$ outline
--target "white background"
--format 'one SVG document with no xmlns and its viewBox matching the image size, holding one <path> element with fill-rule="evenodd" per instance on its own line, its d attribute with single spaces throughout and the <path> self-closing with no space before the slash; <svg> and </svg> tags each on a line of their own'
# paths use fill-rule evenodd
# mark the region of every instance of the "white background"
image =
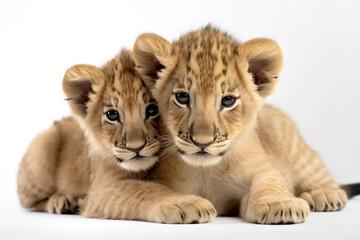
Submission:
<svg viewBox="0 0 360 240">
<path fill-rule="evenodd" d="M 30 141 L 54 121 L 70 113 L 61 89 L 62 77 L 67 68 L 77 63 L 86 63 L 100 66 L 117 54 L 121 48 L 131 48 L 137 36 L 144 32 L 154 32 L 170 40 L 176 39 L 182 34 L 211 23 L 230 33 L 242 42 L 257 37 L 267 37 L 277 41 L 284 53 L 284 66 L 276 93 L 267 100 L 286 112 L 296 122 L 307 142 L 320 153 L 333 176 L 339 183 L 360 182 L 360 115 L 359 111 L 360 99 L 358 95 L 360 86 L 360 1 L 279 1 L 225 1 L 184 1 L 22 1 L 6 1 L 0 0 L 0 209 L 0 239 L 69 237 L 94 238 L 103 236 L 118 238 L 131 234 L 138 238 L 181 236 L 192 238 L 198 237 L 257 238 L 264 234 L 267 238 L 303 238 L 322 237 L 338 239 L 360 237 L 358 217 L 360 209 L 360 198 L 354 198 L 343 212 L 331 213 L 312 213 L 305 224 L 293 226 L 262 226 L 244 223 L 236 218 L 219 218 L 210 224 L 185 226 L 165 225 L 124 221 L 106 221 L 86 219 L 76 216 L 64 216 L 27 212 L 20 208 L 16 194 L 16 176 L 18 165 Z"/>
</svg>

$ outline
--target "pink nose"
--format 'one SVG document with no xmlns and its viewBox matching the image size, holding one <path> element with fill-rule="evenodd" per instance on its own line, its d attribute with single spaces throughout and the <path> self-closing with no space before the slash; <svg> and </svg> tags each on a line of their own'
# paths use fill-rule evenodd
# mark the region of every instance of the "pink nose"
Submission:
<svg viewBox="0 0 360 240">
<path fill-rule="evenodd" d="M 190 138 L 193 143 L 197 146 L 202 149 L 204 149 L 209 146 L 216 140 L 216 136 L 214 137 L 212 141 L 205 143 L 200 143 L 194 140 L 191 134 L 190 137 Z"/>
<path fill-rule="evenodd" d="M 128 150 L 133 152 L 136 153 L 140 152 L 144 147 L 146 144 L 146 142 L 143 142 L 145 143 L 141 146 L 136 148 L 127 147 L 129 146 L 126 144 L 125 145 Z"/>
</svg>

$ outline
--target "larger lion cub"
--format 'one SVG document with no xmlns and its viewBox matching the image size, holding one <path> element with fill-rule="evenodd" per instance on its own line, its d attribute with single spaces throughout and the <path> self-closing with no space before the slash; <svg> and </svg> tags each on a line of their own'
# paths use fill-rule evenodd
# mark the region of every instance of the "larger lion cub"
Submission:
<svg viewBox="0 0 360 240">
<path fill-rule="evenodd" d="M 265 98 L 272 93 L 277 83 L 283 60 L 282 53 L 279 47 L 274 41 L 267 39 L 255 39 L 241 44 L 229 36 L 211 27 L 186 34 L 177 41 L 170 43 L 156 34 L 143 34 L 137 39 L 133 49 L 135 61 L 139 71 L 149 86 L 153 87 L 153 93 L 159 104 L 159 109 L 169 132 L 170 143 L 163 160 L 153 175 L 153 178 L 179 192 L 197 194 L 210 200 L 220 215 L 228 215 L 239 214 L 245 221 L 270 224 L 275 223 L 299 223 L 304 221 L 309 214 L 310 208 L 316 211 L 333 211 L 342 209 L 346 205 L 347 195 L 331 177 L 317 154 L 304 141 L 293 122 L 282 112 L 264 103 Z"/>
<path fill-rule="evenodd" d="M 101 68 L 88 65 L 76 65 L 66 71 L 63 81 L 63 88 L 74 116 L 60 120 L 33 140 L 21 163 L 18 175 L 18 194 L 22 205 L 27 208 L 33 208 L 52 213 L 73 213 L 78 211 L 85 217 L 120 219 L 130 219 L 170 223 L 208 222 L 216 215 L 215 210 L 209 201 L 196 196 L 178 194 L 161 184 L 145 181 L 150 170 L 157 161 L 160 148 L 161 124 L 155 101 L 134 69 L 134 64 L 130 52 L 124 51 Z"/>
</svg>

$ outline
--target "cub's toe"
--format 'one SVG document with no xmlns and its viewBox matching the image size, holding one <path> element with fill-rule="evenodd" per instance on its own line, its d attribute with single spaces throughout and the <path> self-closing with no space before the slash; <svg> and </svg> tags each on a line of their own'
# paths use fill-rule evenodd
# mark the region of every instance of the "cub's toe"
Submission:
<svg viewBox="0 0 360 240">
<path fill-rule="evenodd" d="M 308 192 L 304 192 L 299 195 L 299 197 L 303 199 L 309 204 L 311 211 L 317 211 L 321 212 L 326 211 L 338 211 L 344 208 L 346 204 L 347 200 L 347 198 L 346 194 L 342 189 L 338 188 L 335 189 L 331 188 L 325 188 L 321 189 L 316 189 Z"/>
</svg>

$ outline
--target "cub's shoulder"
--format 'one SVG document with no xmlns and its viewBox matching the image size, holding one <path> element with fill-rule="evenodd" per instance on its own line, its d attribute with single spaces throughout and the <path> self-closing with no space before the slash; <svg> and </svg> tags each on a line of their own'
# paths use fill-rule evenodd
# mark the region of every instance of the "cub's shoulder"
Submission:
<svg viewBox="0 0 360 240">
<path fill-rule="evenodd" d="M 295 123 L 291 120 L 289 116 L 282 111 L 275 107 L 268 104 L 265 104 L 260 111 L 258 117 L 258 123 L 259 127 L 264 128 L 268 128 L 275 129 L 282 128 L 286 126 L 293 128 L 296 128 Z"/>
<path fill-rule="evenodd" d="M 263 117 L 268 116 L 266 117 L 273 115 L 280 117 L 283 116 L 283 117 L 287 117 L 287 116 L 284 112 L 277 108 L 271 105 L 267 104 L 265 104 L 261 109 L 259 113 L 259 117 Z"/>
<path fill-rule="evenodd" d="M 61 136 L 65 141 L 73 141 L 71 142 L 78 141 L 84 141 L 84 133 L 80 126 L 78 122 L 73 116 L 68 116 L 70 117 L 65 117 L 60 120 L 56 121 L 54 121 L 54 125 L 57 129 Z"/>
</svg>

